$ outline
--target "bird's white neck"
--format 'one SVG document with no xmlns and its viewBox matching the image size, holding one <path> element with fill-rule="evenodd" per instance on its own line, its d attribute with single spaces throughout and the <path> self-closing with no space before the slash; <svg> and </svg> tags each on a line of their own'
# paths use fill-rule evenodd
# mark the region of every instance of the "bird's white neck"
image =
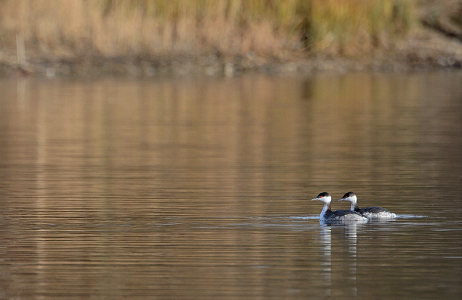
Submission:
<svg viewBox="0 0 462 300">
<path fill-rule="evenodd" d="M 330 211 L 330 203 L 325 203 L 325 204 L 320 215 L 321 220 L 329 209 Z"/>
<path fill-rule="evenodd" d="M 350 210 L 353 211 L 354 211 L 357 205 L 357 198 L 354 194 L 354 196 L 352 196 L 348 199 L 351 203 Z"/>
</svg>

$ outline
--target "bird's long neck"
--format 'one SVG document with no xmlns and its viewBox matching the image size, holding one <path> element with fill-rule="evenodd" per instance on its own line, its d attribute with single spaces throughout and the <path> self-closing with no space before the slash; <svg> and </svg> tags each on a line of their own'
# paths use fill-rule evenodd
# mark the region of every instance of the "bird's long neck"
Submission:
<svg viewBox="0 0 462 300">
<path fill-rule="evenodd" d="M 354 196 L 350 199 L 352 199 L 350 209 L 352 211 L 359 211 L 359 207 L 357 203 L 357 199 L 356 196 Z"/>
<path fill-rule="evenodd" d="M 350 210 L 352 211 L 359 210 L 359 207 L 356 203 L 352 202 L 351 205 Z"/>
<path fill-rule="evenodd" d="M 322 211 L 320 215 L 320 218 L 323 218 L 326 213 L 326 212 L 331 210 L 330 203 L 325 203 L 325 204 Z"/>
</svg>

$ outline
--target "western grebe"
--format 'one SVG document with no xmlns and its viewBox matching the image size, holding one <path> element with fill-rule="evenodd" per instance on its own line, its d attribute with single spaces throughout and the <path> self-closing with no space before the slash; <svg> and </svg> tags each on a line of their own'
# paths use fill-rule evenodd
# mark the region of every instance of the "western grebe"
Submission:
<svg viewBox="0 0 462 300">
<path fill-rule="evenodd" d="M 352 192 L 348 192 L 338 201 L 349 201 L 351 202 L 351 206 L 350 211 L 353 211 L 359 213 L 363 216 L 368 218 L 369 219 L 387 219 L 396 218 L 396 214 L 391 212 L 384 208 L 380 207 L 370 207 L 360 208 L 357 203 L 357 196 Z"/>
<path fill-rule="evenodd" d="M 354 211 L 346 210 L 340 210 L 332 211 L 330 206 L 331 198 L 330 194 L 326 192 L 322 192 L 316 197 L 311 200 L 317 200 L 323 202 L 324 206 L 320 215 L 320 222 L 329 223 L 343 223 L 360 222 L 362 223 L 367 222 L 368 219 L 360 214 Z"/>
</svg>

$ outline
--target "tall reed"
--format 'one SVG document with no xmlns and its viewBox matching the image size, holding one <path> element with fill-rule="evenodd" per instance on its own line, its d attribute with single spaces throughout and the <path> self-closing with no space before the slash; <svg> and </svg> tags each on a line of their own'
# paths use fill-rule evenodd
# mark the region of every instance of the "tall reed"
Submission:
<svg viewBox="0 0 462 300">
<path fill-rule="evenodd" d="M 232 56 L 252 54 L 278 57 L 285 56 L 296 51 L 312 53 L 360 54 L 385 44 L 406 33 L 413 24 L 415 8 L 411 0 L 155 0 L 2 0 L 0 4 L 0 47 L 6 51 L 15 47 L 15 41 L 18 34 L 24 38 L 26 45 L 36 56 L 54 58 L 69 58 L 83 56 L 124 57 L 145 57 L 171 55 L 193 55 L 213 53 Z"/>
</svg>

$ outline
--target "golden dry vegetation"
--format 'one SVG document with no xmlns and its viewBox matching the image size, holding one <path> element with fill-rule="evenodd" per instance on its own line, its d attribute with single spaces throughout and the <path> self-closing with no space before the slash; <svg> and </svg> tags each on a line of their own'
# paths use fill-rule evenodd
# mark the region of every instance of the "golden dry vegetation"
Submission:
<svg viewBox="0 0 462 300">
<path fill-rule="evenodd" d="M 52 59 L 71 59 L 77 57 L 130 57 L 185 56 L 215 53 L 226 56 L 246 55 L 250 54 L 259 56 L 284 57 L 297 53 L 312 53 L 354 55 L 366 53 L 406 34 L 415 21 L 415 6 L 413 1 L 404 0 L 236 0 L 78 0 L 0 0 L 0 50 L 0 55 L 16 55 L 17 38 L 24 42 L 28 56 Z"/>
</svg>

